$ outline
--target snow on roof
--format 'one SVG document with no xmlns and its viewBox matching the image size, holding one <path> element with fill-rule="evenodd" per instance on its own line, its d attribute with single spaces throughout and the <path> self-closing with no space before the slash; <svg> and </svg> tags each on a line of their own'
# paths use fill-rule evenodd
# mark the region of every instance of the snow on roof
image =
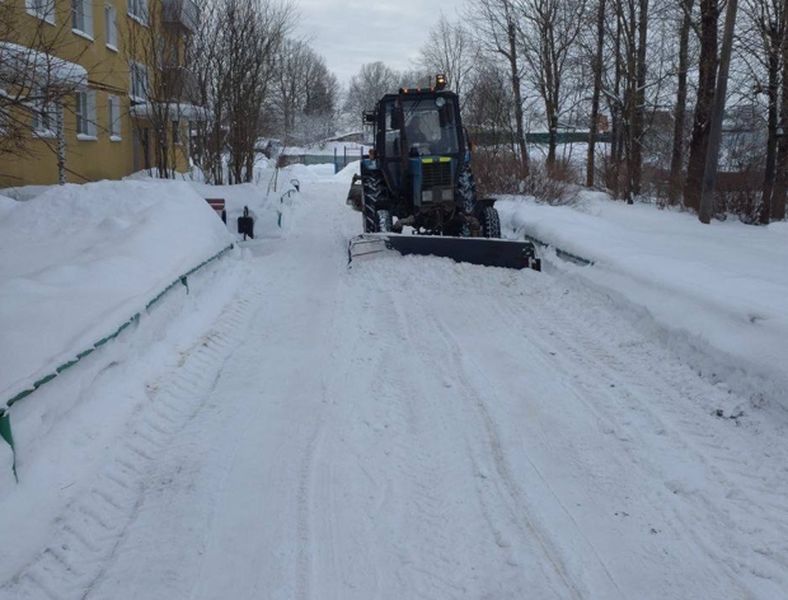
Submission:
<svg viewBox="0 0 788 600">
<path fill-rule="evenodd" d="M 157 103 L 158 106 L 162 107 L 162 110 L 166 110 L 166 114 L 183 119 L 197 121 L 206 119 L 206 110 L 202 107 L 187 103 L 169 102 L 171 103 Z M 153 114 L 153 103 L 141 103 L 131 106 L 130 113 L 132 116 L 144 118 Z"/>
<path fill-rule="evenodd" d="M 5 41 L 0 41 L 0 55 L 4 56 L 0 62 L 0 74 L 10 76 L 15 79 L 25 79 L 35 84 L 49 86 L 65 86 L 79 88 L 86 87 L 88 78 L 86 69 L 80 65 L 28 47 Z"/>
</svg>

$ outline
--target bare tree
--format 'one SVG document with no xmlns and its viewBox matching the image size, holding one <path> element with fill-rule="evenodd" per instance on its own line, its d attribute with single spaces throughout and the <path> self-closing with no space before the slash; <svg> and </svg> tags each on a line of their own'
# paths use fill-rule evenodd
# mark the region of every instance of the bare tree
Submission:
<svg viewBox="0 0 788 600">
<path fill-rule="evenodd" d="M 701 0 L 700 5 L 701 15 L 700 38 L 701 44 L 697 96 L 693 124 L 693 130 L 689 148 L 689 159 L 684 190 L 684 205 L 695 211 L 699 210 L 703 176 L 708 146 L 709 129 L 716 82 L 718 45 L 719 0 Z"/>
<path fill-rule="evenodd" d="M 201 28 L 195 59 L 198 71 L 198 87 L 201 104 L 205 109 L 204 121 L 198 131 L 197 156 L 206 178 L 213 183 L 223 183 L 225 158 L 228 166 L 228 182 L 232 184 L 252 180 L 256 155 L 256 146 L 266 123 L 265 110 L 271 98 L 279 53 L 292 24 L 294 16 L 292 5 L 274 0 L 216 0 L 210 8 L 210 21 Z"/>
<path fill-rule="evenodd" d="M 616 196 L 620 195 L 623 172 L 624 195 L 628 203 L 633 203 L 633 196 L 640 194 L 645 127 L 647 76 L 647 51 L 649 16 L 649 0 L 613 0 L 612 5 L 615 18 L 615 27 L 612 33 L 613 49 L 613 68 L 612 82 L 608 81 L 604 89 L 612 115 L 612 142 L 610 164 L 611 176 L 608 183 Z"/>
<path fill-rule="evenodd" d="M 776 179 L 771 201 L 771 218 L 777 220 L 786 219 L 786 204 L 788 193 L 788 8 L 784 3 L 782 13 L 782 27 L 783 31 L 782 48 L 782 68 L 781 113 L 778 130 L 779 134 L 779 139 L 776 163 Z"/>
<path fill-rule="evenodd" d="M 604 54 L 606 4 L 605 0 L 597 0 L 595 49 L 593 56 L 593 71 L 594 77 L 589 124 L 589 134 L 586 167 L 586 187 L 593 187 L 595 182 L 595 146 L 598 133 L 600 96 L 601 92 Z"/>
<path fill-rule="evenodd" d="M 316 54 L 305 42 L 296 40 L 287 40 L 280 50 L 277 65 L 276 84 L 274 88 L 272 106 L 277 116 L 276 130 L 283 136 L 285 143 L 308 143 L 326 137 L 332 129 L 331 121 L 336 108 L 338 83 L 327 67 L 323 58 Z"/>
<path fill-rule="evenodd" d="M 227 92 L 228 98 L 227 113 L 229 130 L 228 145 L 230 183 L 239 183 L 252 180 L 256 142 L 262 133 L 263 111 L 276 71 L 276 59 L 291 25 L 293 14 L 292 6 L 270 2 L 266 0 L 225 0 L 223 24 L 225 34 L 223 38 L 225 57 L 227 64 Z"/>
<path fill-rule="evenodd" d="M 704 169 L 703 182 L 700 206 L 698 213 L 699 219 L 703 224 L 710 224 L 713 210 L 713 198 L 716 186 L 722 128 L 726 104 L 729 70 L 737 12 L 738 0 L 727 0 L 726 18 L 712 108 L 707 154 Z"/>
<path fill-rule="evenodd" d="M 769 223 L 773 192 L 775 184 L 778 141 L 778 126 L 780 114 L 780 94 L 782 62 L 782 44 L 785 33 L 783 13 L 785 9 L 784 0 L 747 0 L 742 7 L 744 19 L 747 23 L 738 37 L 741 50 L 751 60 L 749 74 L 754 81 L 753 90 L 766 96 L 767 106 L 767 131 L 763 181 L 760 205 L 756 210 L 758 220 L 763 224 Z"/>
<path fill-rule="evenodd" d="M 354 75 L 351 79 L 345 104 L 345 111 L 355 113 L 360 118 L 363 111 L 372 109 L 377 101 L 385 94 L 394 92 L 398 89 L 400 81 L 400 75 L 382 62 L 379 61 L 363 65 L 358 74 Z"/>
<path fill-rule="evenodd" d="M 473 14 L 478 25 L 477 31 L 483 48 L 505 59 L 509 72 L 508 83 L 511 90 L 514 107 L 515 133 L 521 172 L 521 177 L 527 177 L 529 169 L 529 157 L 525 134 L 522 90 L 521 85 L 521 59 L 519 47 L 520 27 L 513 0 L 479 0 L 473 7 Z"/>
<path fill-rule="evenodd" d="M 443 73 L 447 78 L 449 87 L 459 95 L 462 109 L 464 107 L 472 78 L 472 74 L 479 58 L 479 50 L 472 37 L 462 24 L 449 21 L 444 14 L 441 14 L 439 21 L 430 31 L 427 43 L 422 47 L 419 63 L 430 74 Z"/>
<path fill-rule="evenodd" d="M 679 37 L 676 102 L 674 109 L 674 123 L 669 182 L 668 201 L 671 206 L 678 203 L 681 191 L 682 169 L 683 171 L 685 133 L 684 129 L 686 117 L 687 84 L 689 65 L 689 35 L 692 24 L 694 0 L 677 0 L 682 10 Z"/>
<path fill-rule="evenodd" d="M 523 48 L 524 59 L 529 68 L 527 74 L 542 100 L 548 131 L 548 152 L 546 162 L 548 173 L 552 172 L 555 164 L 558 126 L 564 109 L 567 65 L 577 39 L 584 24 L 585 0 L 518 0 L 517 8 L 523 24 L 520 37 Z"/>
</svg>

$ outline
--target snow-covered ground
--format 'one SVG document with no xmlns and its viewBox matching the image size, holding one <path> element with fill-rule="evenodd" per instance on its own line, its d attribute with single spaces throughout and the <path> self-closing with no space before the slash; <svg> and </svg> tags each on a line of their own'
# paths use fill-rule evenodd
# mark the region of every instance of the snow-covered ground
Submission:
<svg viewBox="0 0 788 600">
<path fill-rule="evenodd" d="M 674 349 L 709 378 L 721 381 L 750 396 L 754 402 L 772 400 L 788 409 L 788 223 L 781 222 L 764 227 L 749 226 L 733 220 L 700 227 L 694 215 L 640 204 L 629 206 L 596 192 L 581 192 L 577 205 L 551 208 L 526 198 L 510 198 L 497 202 L 504 226 L 514 238 L 527 234 L 565 251 L 595 261 L 591 269 L 558 260 L 550 261 L 561 271 L 584 279 L 587 283 L 616 295 L 629 308 L 641 309 L 645 321 L 656 324 L 673 345 Z"/>
<path fill-rule="evenodd" d="M 0 282 L 0 328 L 4 337 L 0 352 L 0 405 L 60 364 L 66 362 L 121 325 L 181 275 L 229 245 L 233 241 L 205 201 L 188 184 L 171 182 L 100 182 L 95 184 L 54 187 L 23 203 L 0 196 Z"/>
<path fill-rule="evenodd" d="M 360 215 L 344 206 L 350 174 L 297 167 L 303 193 L 292 196 L 283 233 L 257 239 L 195 279 L 193 295 L 176 295 L 82 370 L 65 374 L 18 406 L 21 482 L 0 472 L 0 532 L 13 543 L 0 545 L 0 598 L 342 598 L 734 599 L 783 597 L 788 586 L 788 449 L 784 444 L 788 418 L 771 403 L 752 408 L 746 398 L 699 375 L 663 338 L 646 335 L 632 302 L 561 267 L 538 273 L 460 265 L 444 259 L 375 254 L 346 265 L 346 241 L 360 230 Z M 50 418 L 34 406 L 56 406 L 57 392 L 77 389 L 79 401 L 35 440 L 25 439 L 25 421 Z M 229 202 L 251 206 L 265 189 L 226 190 Z M 598 272 L 606 273 L 605 256 L 596 254 Z M 747 407 L 743 414 L 728 412 L 735 404 Z"/>
</svg>

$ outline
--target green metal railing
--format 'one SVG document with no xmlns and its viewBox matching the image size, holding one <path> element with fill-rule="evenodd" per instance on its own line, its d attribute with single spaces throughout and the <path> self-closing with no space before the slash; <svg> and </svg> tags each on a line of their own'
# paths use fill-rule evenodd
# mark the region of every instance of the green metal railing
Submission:
<svg viewBox="0 0 788 600">
<path fill-rule="evenodd" d="M 16 454 L 10 419 L 9 409 L 19 401 L 26 398 L 64 372 L 72 367 L 110 341 L 116 338 L 128 327 L 139 322 L 143 311 L 136 313 L 123 323 L 114 331 L 106 335 L 71 359 L 57 366 L 51 371 L 38 379 L 29 387 L 21 391 L 5 402 L 5 406 L 0 408 L 0 437 L 8 443 L 12 452 L 12 470 L 16 481 L 18 482 L 18 476 L 16 466 Z M 189 294 L 188 277 L 212 262 L 219 259 L 232 249 L 235 245 L 231 244 L 222 250 L 177 278 L 159 293 L 145 305 L 144 311 L 147 312 L 167 294 L 181 283 Z"/>
</svg>

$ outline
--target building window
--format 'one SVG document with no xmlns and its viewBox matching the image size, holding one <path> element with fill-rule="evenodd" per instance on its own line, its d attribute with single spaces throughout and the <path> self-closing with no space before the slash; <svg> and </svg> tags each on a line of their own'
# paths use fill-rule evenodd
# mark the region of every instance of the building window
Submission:
<svg viewBox="0 0 788 600">
<path fill-rule="evenodd" d="M 128 15 L 143 24 L 147 24 L 148 19 L 147 0 L 128 0 Z"/>
<path fill-rule="evenodd" d="M 146 102 L 148 86 L 148 73 L 145 65 L 134 62 L 130 65 L 131 86 L 130 93 L 131 100 L 137 103 L 141 103 Z"/>
<path fill-rule="evenodd" d="M 74 32 L 90 38 L 92 41 L 93 29 L 92 6 L 92 0 L 72 0 L 72 29 Z"/>
<path fill-rule="evenodd" d="M 121 141 L 121 124 L 120 103 L 120 99 L 118 96 L 110 95 L 108 97 L 108 117 L 109 125 L 108 129 L 111 141 Z"/>
<path fill-rule="evenodd" d="M 39 137 L 53 137 L 56 135 L 57 121 L 57 106 L 55 102 L 46 98 L 47 93 L 39 87 L 33 91 L 34 99 L 31 107 L 33 112 L 32 125 L 33 132 Z"/>
<path fill-rule="evenodd" d="M 55 0 L 25 0 L 26 8 L 28 13 L 41 19 L 51 24 L 55 24 Z"/>
<path fill-rule="evenodd" d="M 77 92 L 75 95 L 75 111 L 77 127 L 76 128 L 78 139 L 96 139 L 96 93 L 93 89 L 85 92 Z"/>
<path fill-rule="evenodd" d="M 116 9 L 110 3 L 105 6 L 105 20 L 106 42 L 107 47 L 116 51 L 118 50 L 117 39 L 118 35 L 117 28 Z"/>
</svg>

